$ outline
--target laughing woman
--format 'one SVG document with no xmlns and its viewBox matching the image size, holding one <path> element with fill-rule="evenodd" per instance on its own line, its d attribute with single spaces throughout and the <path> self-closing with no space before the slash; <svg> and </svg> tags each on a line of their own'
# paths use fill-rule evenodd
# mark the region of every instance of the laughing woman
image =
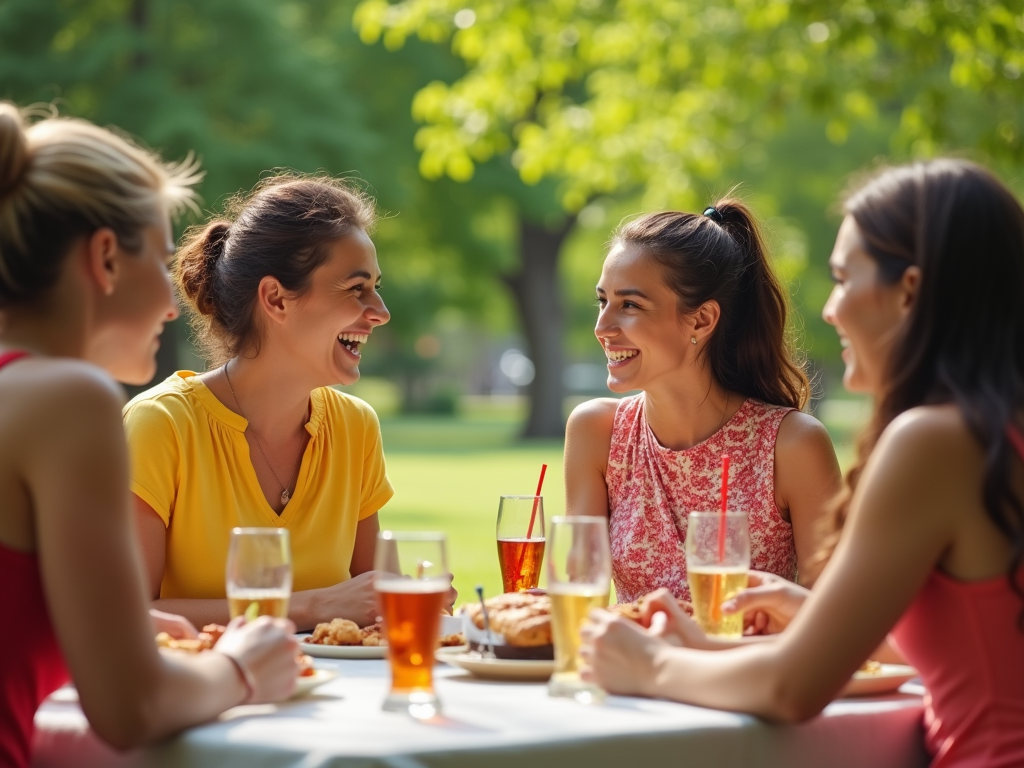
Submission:
<svg viewBox="0 0 1024 768">
<path fill-rule="evenodd" d="M 228 619 L 223 569 L 232 527 L 285 527 L 291 534 L 295 591 L 290 602 L 290 616 L 301 629 L 340 616 L 366 625 L 376 616 L 372 568 L 379 510 L 391 497 L 376 414 L 363 402 L 330 388 L 359 379 L 360 350 L 375 329 L 390 318 L 379 292 L 380 272 L 373 244 L 366 233 L 375 219 L 371 201 L 330 177 L 274 177 L 229 205 L 227 216 L 191 232 L 178 256 L 174 277 L 191 313 L 199 341 L 216 367 L 203 374 L 180 371 L 127 404 L 124 416 L 133 462 L 132 488 L 154 606 L 184 615 L 197 625 Z"/>
<path fill-rule="evenodd" d="M 678 598 L 689 599 L 684 549 L 688 512 L 718 508 L 723 454 L 731 455 L 729 507 L 746 512 L 751 532 L 752 567 L 795 581 L 799 567 L 816 551 L 817 520 L 840 486 L 840 475 L 830 439 L 819 421 L 799 410 L 808 402 L 809 384 L 786 343 L 786 305 L 783 291 L 772 271 L 758 228 L 748 208 L 735 199 L 726 199 L 698 214 L 671 212 L 649 214 L 625 225 L 615 235 L 597 287 L 599 310 L 595 333 L 608 359 L 608 388 L 617 393 L 641 390 L 640 394 L 622 399 L 596 399 L 579 406 L 569 419 L 564 459 L 568 513 L 609 516 L 616 595 L 621 602 L 634 601 L 657 588 L 669 588 Z"/>
<path fill-rule="evenodd" d="M 987 170 L 961 160 L 938 160 L 886 170 L 849 196 L 830 263 L 836 284 L 823 312 L 843 340 L 846 388 L 874 396 L 874 411 L 835 521 L 841 534 L 819 579 L 788 627 L 774 641 L 710 653 L 703 633 L 673 605 L 663 605 L 670 620 L 651 632 L 599 617 L 585 631 L 586 676 L 615 693 L 636 693 L 792 722 L 814 717 L 841 689 L 888 632 L 908 662 L 918 669 L 927 690 L 924 738 L 935 768 L 1007 768 L 1024 765 L 1024 304 L 1024 210 L 1011 192 Z"/>
</svg>

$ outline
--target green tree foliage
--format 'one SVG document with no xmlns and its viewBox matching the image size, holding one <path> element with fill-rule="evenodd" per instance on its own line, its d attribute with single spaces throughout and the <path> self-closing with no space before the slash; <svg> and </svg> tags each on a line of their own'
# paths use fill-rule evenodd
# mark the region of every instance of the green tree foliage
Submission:
<svg viewBox="0 0 1024 768">
<path fill-rule="evenodd" d="M 1020 128 L 1024 39 L 1024 14 L 1020 2 L 914 1 L 886 4 L 855 0 L 836 3 L 822 0 L 551 0 L 542 4 L 526 0 L 364 0 L 355 17 L 365 41 L 381 38 L 392 49 L 414 35 L 433 42 L 451 41 L 451 49 L 467 63 L 467 73 L 453 83 L 433 82 L 417 93 L 413 112 L 425 124 L 416 136 L 424 175 L 468 179 L 477 163 L 508 150 L 524 182 L 559 178 L 561 203 L 569 211 L 579 211 L 595 196 L 641 187 L 648 207 L 688 202 L 696 179 L 714 179 L 749 138 L 777 131 L 789 109 L 802 104 L 828 116 L 826 131 L 832 142 L 843 143 L 852 125 L 873 118 L 889 101 L 900 101 L 896 146 L 927 155 L 948 146 L 969 145 L 1016 162 L 1024 157 Z M 962 113 L 965 105 L 984 110 L 984 122 Z"/>
</svg>

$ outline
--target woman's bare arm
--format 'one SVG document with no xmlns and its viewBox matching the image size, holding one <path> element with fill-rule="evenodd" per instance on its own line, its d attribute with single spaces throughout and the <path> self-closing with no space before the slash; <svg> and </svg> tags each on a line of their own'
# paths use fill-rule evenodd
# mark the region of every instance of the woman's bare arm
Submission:
<svg viewBox="0 0 1024 768">
<path fill-rule="evenodd" d="M 347 618 L 364 626 L 374 622 L 379 612 L 374 591 L 372 569 L 376 536 L 379 526 L 378 516 L 373 514 L 358 523 L 350 571 L 353 578 L 330 587 L 294 592 L 289 602 L 289 618 L 302 630 L 310 629 L 318 623 L 336 618 Z M 137 496 L 132 495 L 140 546 L 143 552 L 148 585 L 153 607 L 159 610 L 184 616 L 198 628 L 211 623 L 226 624 L 230 618 L 227 599 L 159 598 L 165 565 L 166 529 L 161 518 L 149 504 Z"/>
<path fill-rule="evenodd" d="M 950 546 L 965 510 L 978 506 L 977 490 L 981 469 L 981 453 L 962 425 L 957 429 L 929 415 L 911 412 L 893 423 L 880 440 L 860 482 L 841 541 L 806 602 L 788 629 L 773 642 L 713 653 L 675 648 L 621 622 L 602 618 L 587 630 L 588 644 L 584 651 L 591 667 L 586 673 L 615 692 L 643 693 L 721 709 L 747 712 L 771 719 L 793 722 L 807 719 L 821 710 L 886 636 Z"/>
<path fill-rule="evenodd" d="M 804 570 L 819 548 L 822 517 L 834 501 L 842 486 L 841 473 L 830 437 L 822 424 L 809 415 L 795 411 L 787 414 L 780 425 L 775 448 L 775 477 L 776 501 L 781 512 L 788 517 L 792 527 L 801 581 L 806 583 Z"/>
<path fill-rule="evenodd" d="M 37 529 L 37 545 L 47 602 L 60 645 L 79 692 L 84 711 L 96 732 L 115 746 L 126 747 L 150 741 L 212 717 L 245 698 L 245 689 L 231 660 L 218 653 L 184 663 L 163 659 L 155 647 L 140 561 L 135 547 L 133 522 L 129 511 L 127 459 L 120 419 L 121 395 L 115 384 L 83 364 L 49 364 L 49 381 L 26 393 L 25 410 L 35 413 L 36 425 L 33 434 L 22 435 L 24 448 L 22 474 L 31 491 Z"/>
<path fill-rule="evenodd" d="M 608 492 L 605 479 L 614 415 L 618 401 L 607 397 L 588 401 L 576 407 L 568 419 L 564 455 L 564 472 L 567 515 L 608 516 Z"/>
</svg>

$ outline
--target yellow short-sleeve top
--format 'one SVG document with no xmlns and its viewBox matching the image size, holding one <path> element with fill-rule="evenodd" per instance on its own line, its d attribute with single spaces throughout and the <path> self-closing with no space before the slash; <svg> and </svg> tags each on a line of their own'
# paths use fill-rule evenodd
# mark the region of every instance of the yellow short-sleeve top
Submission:
<svg viewBox="0 0 1024 768">
<path fill-rule="evenodd" d="M 127 403 L 123 413 L 132 465 L 131 490 L 154 509 L 167 526 L 165 571 L 160 593 L 161 598 L 225 598 L 225 562 L 232 527 L 283 527 L 289 529 L 293 564 L 293 589 L 299 591 L 329 586 L 349 579 L 357 522 L 376 513 L 394 494 L 386 474 L 379 424 L 374 412 L 366 402 L 326 387 L 312 391 L 310 417 L 305 427 L 310 434 L 293 495 L 280 516 L 268 505 L 256 479 L 244 433 L 248 421 L 223 405 L 192 371 L 180 371 Z"/>
</svg>

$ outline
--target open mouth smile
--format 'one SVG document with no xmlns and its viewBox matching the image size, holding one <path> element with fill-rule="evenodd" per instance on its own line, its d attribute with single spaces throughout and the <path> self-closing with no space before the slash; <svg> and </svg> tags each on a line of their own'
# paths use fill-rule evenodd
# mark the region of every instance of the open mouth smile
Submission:
<svg viewBox="0 0 1024 768">
<path fill-rule="evenodd" d="M 626 348 L 620 349 L 612 349 L 607 344 L 603 344 L 604 350 L 609 365 L 620 365 L 631 359 L 639 354 L 639 350 Z"/>
<path fill-rule="evenodd" d="M 337 340 L 345 349 L 350 354 L 357 358 L 361 357 L 360 347 L 366 343 L 370 334 L 345 332 L 338 335 Z"/>
</svg>

